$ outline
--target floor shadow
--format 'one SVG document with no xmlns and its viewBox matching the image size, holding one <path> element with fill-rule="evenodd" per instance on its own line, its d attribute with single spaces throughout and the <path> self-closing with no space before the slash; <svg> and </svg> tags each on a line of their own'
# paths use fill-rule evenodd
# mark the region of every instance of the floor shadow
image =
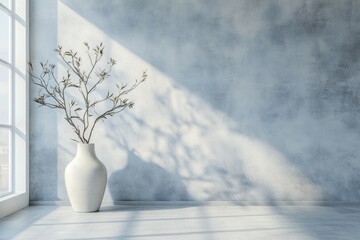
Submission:
<svg viewBox="0 0 360 240">
<path fill-rule="evenodd" d="M 126 167 L 111 174 L 108 181 L 108 185 L 113 201 L 144 201 L 149 200 L 156 201 L 179 200 L 183 200 L 188 199 L 188 194 L 186 189 L 179 176 L 170 173 L 156 164 L 151 162 L 146 162 L 139 157 L 135 152 L 128 150 L 128 159 Z"/>
<path fill-rule="evenodd" d="M 293 206 L 295 205 L 285 206 L 287 205 L 272 207 L 273 212 L 284 218 L 289 225 L 294 225 L 300 228 L 302 232 L 306 234 L 313 239 L 356 239 L 353 234 L 353 233 L 357 231 L 360 222 L 358 217 L 356 217 L 359 213 L 359 203 L 348 203 L 342 202 L 324 203 Z M 343 224 L 346 222 L 351 222 L 351 224 Z"/>
<path fill-rule="evenodd" d="M 27 229 L 31 227 L 36 222 L 53 211 L 57 208 L 57 206 L 35 207 L 29 207 L 26 208 L 0 219 L 0 239 L 12 239 L 23 232 Z M 37 208 L 38 210 L 33 211 L 33 208 Z"/>
<path fill-rule="evenodd" d="M 207 203 L 186 202 L 184 201 L 177 203 L 173 201 L 168 202 L 164 201 L 123 201 L 119 202 L 114 202 L 114 205 L 110 206 L 103 206 L 100 208 L 100 212 L 129 212 L 127 211 L 136 212 L 140 212 L 149 211 L 160 210 L 177 209 L 181 209 L 201 206 L 206 204 Z"/>
</svg>

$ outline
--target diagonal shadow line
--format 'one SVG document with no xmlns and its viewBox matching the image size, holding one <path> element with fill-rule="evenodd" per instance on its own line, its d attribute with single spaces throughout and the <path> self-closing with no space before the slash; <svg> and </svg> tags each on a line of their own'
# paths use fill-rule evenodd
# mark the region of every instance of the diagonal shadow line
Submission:
<svg viewBox="0 0 360 240">
<path fill-rule="evenodd" d="M 212 218 L 210 217 L 206 211 L 206 209 L 202 208 L 197 208 L 198 212 L 199 215 L 202 216 L 201 218 L 205 219 L 199 223 L 203 226 L 203 227 L 209 231 L 213 230 L 212 229 L 212 221 L 211 223 Z M 213 235 L 209 235 L 211 236 L 207 236 L 207 240 L 215 240 Z M 244 214 L 243 216 L 245 216 Z"/>
<path fill-rule="evenodd" d="M 123 231 L 120 236 L 124 235 L 128 235 L 132 233 L 134 230 L 134 221 L 135 223 L 139 215 L 139 212 L 131 212 L 131 215 L 127 218 L 129 218 L 129 220 L 126 224 L 125 222 L 125 226 L 123 227 Z M 120 239 L 122 239 L 121 237 Z"/>
</svg>

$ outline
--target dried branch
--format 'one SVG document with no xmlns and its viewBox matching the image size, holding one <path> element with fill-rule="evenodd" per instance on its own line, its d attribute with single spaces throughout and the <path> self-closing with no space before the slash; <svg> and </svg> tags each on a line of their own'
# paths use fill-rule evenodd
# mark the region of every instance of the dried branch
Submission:
<svg viewBox="0 0 360 240">
<path fill-rule="evenodd" d="M 32 99 L 41 106 L 45 106 L 54 109 L 59 109 L 64 112 L 66 120 L 71 126 L 78 138 L 83 143 L 89 143 L 96 125 L 100 120 L 104 120 L 121 112 L 125 109 L 134 107 L 134 103 L 123 97 L 133 91 L 143 82 L 148 78 L 145 70 L 140 80 L 136 80 L 134 84 L 129 87 L 121 83 L 121 87 L 117 84 L 117 93 L 108 91 L 106 95 L 96 100 L 90 101 L 92 95 L 100 84 L 110 77 L 110 73 L 113 67 L 116 63 L 115 59 L 110 58 L 105 69 L 95 70 L 97 66 L 104 56 L 104 47 L 102 43 L 92 49 L 88 43 L 84 43 L 87 50 L 86 54 L 91 67 L 87 74 L 82 68 L 82 60 L 78 53 L 71 50 L 64 51 L 60 45 L 55 50 L 68 69 L 60 82 L 55 75 L 55 65 L 47 62 L 40 62 L 41 69 L 40 74 L 34 74 L 33 70 L 33 66 L 30 61 L 28 65 L 30 78 L 34 84 L 40 88 L 45 93 L 39 93 L 39 97 Z M 104 102 L 110 105 L 98 115 L 97 105 Z M 69 93 L 72 90 L 77 90 L 81 96 L 80 100 L 72 98 Z M 72 80 L 77 77 L 77 84 Z"/>
</svg>

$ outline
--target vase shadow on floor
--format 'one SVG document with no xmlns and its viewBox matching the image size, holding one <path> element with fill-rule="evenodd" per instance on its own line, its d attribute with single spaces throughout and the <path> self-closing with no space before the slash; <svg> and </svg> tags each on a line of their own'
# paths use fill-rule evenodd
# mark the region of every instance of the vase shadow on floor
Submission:
<svg viewBox="0 0 360 240">
<path fill-rule="evenodd" d="M 187 190 L 180 177 L 167 171 L 158 165 L 152 162 L 147 162 L 143 160 L 133 151 L 128 151 L 128 159 L 126 167 L 111 174 L 108 181 L 108 186 L 112 198 L 114 202 L 119 201 L 176 201 L 189 200 L 189 196 Z"/>
</svg>

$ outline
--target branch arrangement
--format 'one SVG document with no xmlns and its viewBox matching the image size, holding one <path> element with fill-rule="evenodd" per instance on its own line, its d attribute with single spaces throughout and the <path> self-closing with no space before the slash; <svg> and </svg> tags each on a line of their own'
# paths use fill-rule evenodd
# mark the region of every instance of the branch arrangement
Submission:
<svg viewBox="0 0 360 240">
<path fill-rule="evenodd" d="M 41 88 L 42 92 L 36 97 L 33 100 L 41 106 L 45 106 L 54 109 L 60 109 L 65 115 L 65 119 L 70 125 L 74 131 L 78 139 L 73 141 L 79 141 L 83 143 L 89 143 L 95 127 L 100 120 L 104 120 L 121 112 L 127 108 L 132 108 L 135 103 L 129 100 L 125 97 L 147 79 L 147 74 L 145 70 L 143 73 L 140 80 L 136 80 L 132 85 L 116 84 L 116 91 L 113 92 L 107 91 L 106 95 L 99 98 L 94 97 L 94 92 L 99 85 L 109 78 L 112 68 L 117 62 L 111 58 L 106 62 L 106 68 L 96 68 L 103 58 L 104 52 L 104 47 L 102 43 L 91 49 L 88 43 L 84 43 L 86 50 L 86 56 L 87 60 L 90 64 L 90 69 L 86 72 L 82 67 L 83 60 L 77 53 L 71 50 L 63 51 L 60 45 L 54 50 L 65 64 L 67 68 L 66 74 L 59 80 L 55 75 L 55 71 L 56 65 L 45 62 L 40 63 L 41 69 L 41 73 L 37 75 L 33 71 L 33 65 L 29 61 L 29 75 L 33 83 Z M 81 94 L 80 100 L 71 97 L 69 93 L 74 90 Z M 106 103 L 106 109 L 97 109 L 99 103 Z"/>
</svg>

